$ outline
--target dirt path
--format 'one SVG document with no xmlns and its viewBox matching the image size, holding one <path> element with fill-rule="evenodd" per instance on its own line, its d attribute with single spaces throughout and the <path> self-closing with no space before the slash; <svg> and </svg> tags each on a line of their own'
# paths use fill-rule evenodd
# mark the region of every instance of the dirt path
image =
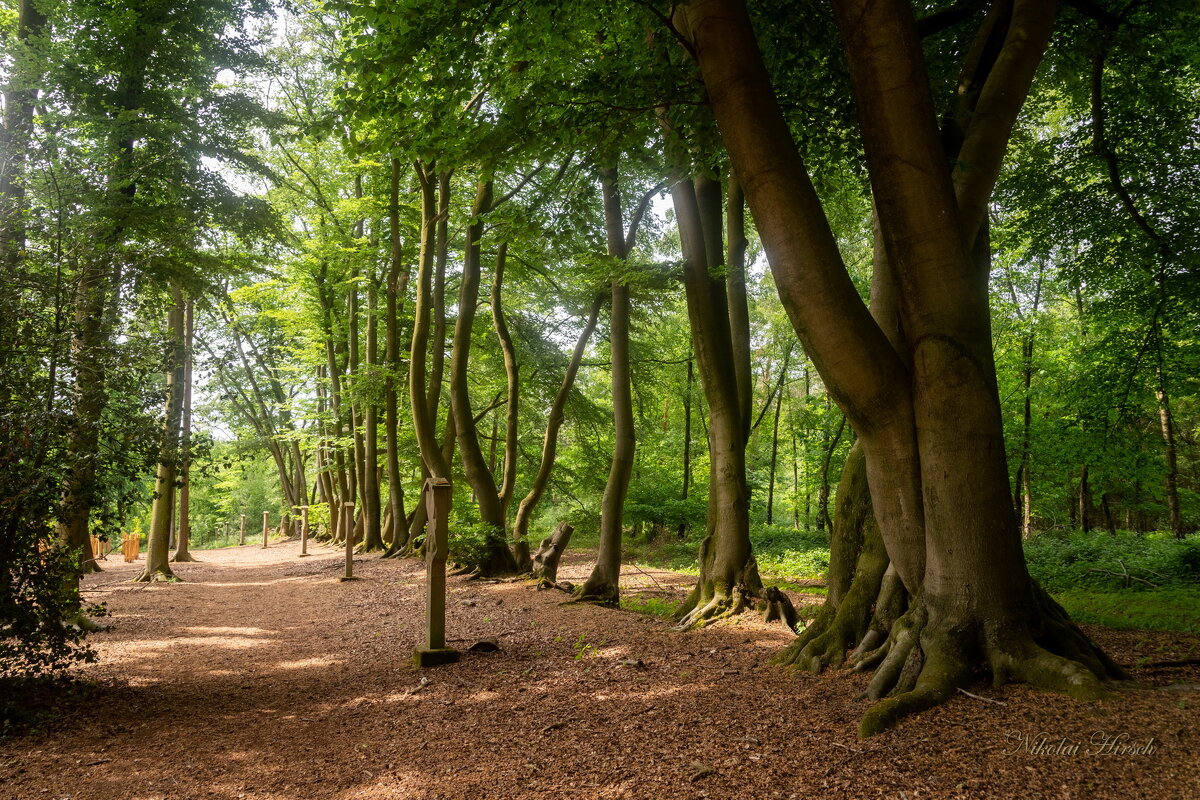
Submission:
<svg viewBox="0 0 1200 800">
<path fill-rule="evenodd" d="M 323 547 L 304 560 L 290 544 L 199 552 L 203 563 L 178 565 L 184 583 L 146 586 L 124 583 L 134 566 L 117 564 L 88 579 L 89 597 L 107 602 L 115 629 L 92 638 L 101 660 L 81 670 L 97 687 L 85 706 L 68 706 L 47 731 L 0 743 L 0 799 L 183 800 L 198 798 L 289 800 L 372 798 L 910 798 L 1200 798 L 1200 690 L 1131 690 L 1103 703 L 1085 704 L 1016 687 L 975 689 L 1003 706 L 962 696 L 865 743 L 855 738 L 864 678 L 843 673 L 819 678 L 786 673 L 765 663 L 791 636 L 780 625 L 763 625 L 749 614 L 733 624 L 680 635 L 650 616 L 565 604 L 559 591 L 536 592 L 527 583 L 450 583 L 448 630 L 460 648 L 477 638 L 497 637 L 502 650 L 420 673 L 406 661 L 422 636 L 421 563 L 365 557 L 355 564 L 362 581 L 341 584 L 339 554 Z M 1101 631 L 1092 634 L 1125 664 L 1200 657 L 1200 637 Z M 1200 669 L 1144 669 L 1137 676 L 1146 682 L 1200 684 Z M 629 583 L 679 585 L 679 576 L 630 572 Z M 1150 752 L 1099 751 L 1104 736 Z M 561 575 L 576 580 L 587 571 L 578 561 Z"/>
</svg>

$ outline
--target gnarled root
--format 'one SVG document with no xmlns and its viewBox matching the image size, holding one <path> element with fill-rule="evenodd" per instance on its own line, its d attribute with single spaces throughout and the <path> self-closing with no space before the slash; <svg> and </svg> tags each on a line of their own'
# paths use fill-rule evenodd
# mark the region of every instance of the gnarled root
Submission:
<svg viewBox="0 0 1200 800">
<path fill-rule="evenodd" d="M 198 562 L 198 560 L 187 551 L 181 552 L 176 552 L 169 561 L 178 563 L 183 562 Z"/>
<path fill-rule="evenodd" d="M 147 568 L 130 582 L 180 582 L 179 578 L 169 570 L 153 570 Z"/>
<path fill-rule="evenodd" d="M 1035 586 L 1032 606 L 1025 614 L 979 619 L 948 609 L 937 615 L 920 597 L 894 624 L 884 644 L 860 657 L 855 669 L 876 669 L 865 695 L 871 699 L 885 698 L 866 713 L 859 728 L 862 738 L 890 728 L 905 716 L 938 705 L 987 670 L 997 687 L 1014 678 L 1041 689 L 1067 694 L 1077 700 L 1096 700 L 1108 695 L 1107 681 L 1124 678 L 1126 674 L 1079 630 L 1055 602 Z"/>
<path fill-rule="evenodd" d="M 620 595 L 618 586 L 614 583 L 589 579 L 570 602 L 577 603 L 585 603 L 615 608 L 619 606 Z"/>
<path fill-rule="evenodd" d="M 746 610 L 753 595 L 743 584 L 730 585 L 722 581 L 702 581 L 692 591 L 683 607 L 683 611 L 674 629 L 682 631 L 706 626 L 715 622 L 735 616 Z"/>
</svg>

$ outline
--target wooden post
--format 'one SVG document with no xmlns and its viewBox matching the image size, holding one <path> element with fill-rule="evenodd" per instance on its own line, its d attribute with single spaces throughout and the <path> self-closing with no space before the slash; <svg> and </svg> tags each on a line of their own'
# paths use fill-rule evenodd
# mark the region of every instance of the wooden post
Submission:
<svg viewBox="0 0 1200 800">
<path fill-rule="evenodd" d="M 309 507 L 304 505 L 301 509 L 302 518 L 301 523 L 301 548 L 300 557 L 304 557 L 308 555 L 307 550 L 307 543 L 309 532 Z"/>
<path fill-rule="evenodd" d="M 427 667 L 456 662 L 459 658 L 458 650 L 446 647 L 445 638 L 446 563 L 448 554 L 448 519 L 452 501 L 452 488 L 450 482 L 444 478 L 431 478 L 426 480 L 424 488 L 424 498 L 427 514 L 425 547 L 427 572 L 426 583 L 426 605 L 427 639 L 426 647 L 415 650 L 413 659 L 417 666 Z"/>
<path fill-rule="evenodd" d="M 262 534 L 262 549 L 266 549 L 268 547 L 269 525 L 269 511 L 263 511 Z"/>
<path fill-rule="evenodd" d="M 342 526 L 345 533 L 345 573 L 341 580 L 346 581 L 356 580 L 353 574 L 354 526 L 354 503 L 348 502 L 342 506 L 343 516 Z"/>
<path fill-rule="evenodd" d="M 246 515 L 242 514 L 240 518 L 240 526 L 239 545 L 245 545 L 246 531 Z"/>
</svg>

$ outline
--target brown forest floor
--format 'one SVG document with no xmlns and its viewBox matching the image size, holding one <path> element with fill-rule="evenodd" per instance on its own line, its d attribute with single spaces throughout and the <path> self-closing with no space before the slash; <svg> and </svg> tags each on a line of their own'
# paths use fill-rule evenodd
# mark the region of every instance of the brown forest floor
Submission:
<svg viewBox="0 0 1200 800">
<path fill-rule="evenodd" d="M 456 665 L 420 672 L 407 663 L 423 627 L 422 563 L 359 557 L 356 582 L 340 583 L 340 554 L 326 547 L 301 560 L 295 543 L 199 552 L 202 563 L 178 565 L 182 584 L 125 584 L 136 566 L 108 561 L 106 572 L 87 578 L 88 597 L 108 603 L 113 630 L 92 637 L 101 660 L 80 670 L 97 688 L 86 702 L 65 700 L 53 723 L 36 733 L 0 743 L 0 798 L 84 800 L 390 798 L 1042 798 L 1200 799 L 1200 668 L 1140 668 L 1136 676 L 1148 685 L 1189 684 L 1192 688 L 1126 690 L 1107 702 L 1081 703 L 1015 686 L 973 689 L 1001 706 L 963 695 L 866 742 L 855 738 L 865 678 L 844 672 L 820 677 L 788 673 L 766 662 L 792 635 L 753 616 L 685 635 L 646 615 L 562 603 L 565 595 L 519 582 L 491 584 L 450 579 L 447 634 L 462 648 L 477 638 L 498 637 L 500 652 L 466 656 Z M 1200 636 L 1092 629 L 1093 636 L 1124 664 L 1200 657 Z M 671 591 L 687 578 L 628 570 L 630 589 Z M 1149 753 L 1096 752 L 1093 736 L 1154 747 Z M 576 581 L 587 574 L 586 558 L 576 554 L 561 575 Z M 1042 736 L 1052 753 L 1036 754 L 1021 746 Z"/>
</svg>

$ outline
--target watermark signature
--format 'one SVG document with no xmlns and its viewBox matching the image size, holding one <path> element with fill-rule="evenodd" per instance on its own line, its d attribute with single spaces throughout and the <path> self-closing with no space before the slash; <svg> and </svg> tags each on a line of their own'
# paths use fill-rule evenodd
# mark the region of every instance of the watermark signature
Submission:
<svg viewBox="0 0 1200 800">
<path fill-rule="evenodd" d="M 1007 734 L 1004 755 L 1015 755 L 1021 753 L 1037 756 L 1062 757 L 1134 757 L 1147 756 L 1155 753 L 1159 745 L 1154 738 L 1136 739 L 1125 733 L 1110 733 L 1103 731 L 1097 731 L 1086 739 L 1075 739 L 1042 732 L 1032 735 L 1022 732 L 1011 732 Z"/>
</svg>

